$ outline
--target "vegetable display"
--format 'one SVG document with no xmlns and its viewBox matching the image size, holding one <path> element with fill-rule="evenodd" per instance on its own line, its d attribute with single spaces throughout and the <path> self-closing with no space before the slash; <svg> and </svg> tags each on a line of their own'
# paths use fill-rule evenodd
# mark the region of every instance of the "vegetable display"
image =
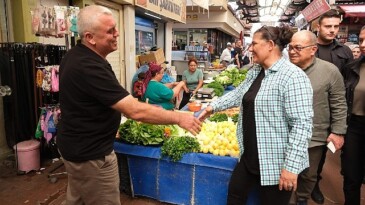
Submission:
<svg viewBox="0 0 365 205">
<path fill-rule="evenodd" d="M 235 66 L 230 66 L 225 70 L 220 73 L 220 74 L 215 77 L 215 81 L 219 83 L 224 86 L 231 85 L 232 85 L 235 87 L 236 87 L 242 82 L 245 80 L 247 71 L 246 69 L 242 69 L 240 70 Z"/>
<path fill-rule="evenodd" d="M 201 147 L 200 151 L 204 153 L 211 153 L 218 156 L 224 156 L 228 155 L 232 157 L 238 157 L 240 153 L 237 139 L 236 134 L 236 124 L 229 119 L 229 121 L 217 122 L 212 122 L 208 121 L 203 124 L 201 132 L 196 136 Z"/>
<path fill-rule="evenodd" d="M 209 88 L 213 88 L 214 90 L 215 95 L 218 96 L 218 97 L 223 95 L 224 90 L 224 86 L 219 83 L 215 81 L 212 81 L 214 82 L 205 85 L 202 87 Z"/>
<path fill-rule="evenodd" d="M 215 113 L 217 114 L 213 114 L 209 119 L 210 121 L 217 122 L 227 121 L 228 119 L 228 115 L 223 113 Z"/>
<path fill-rule="evenodd" d="M 182 136 L 180 137 L 172 137 L 167 140 L 163 145 L 161 148 L 161 155 L 163 156 L 167 156 L 172 159 L 171 160 L 175 162 L 181 160 L 181 159 L 185 153 L 196 152 L 200 151 L 200 146 L 198 141 L 195 138 L 187 136 Z"/>
<path fill-rule="evenodd" d="M 239 122 L 238 121 L 239 114 L 237 114 L 239 113 L 235 114 L 232 116 L 231 117 L 233 122 L 235 123 Z"/>
<path fill-rule="evenodd" d="M 229 113 L 216 113 L 203 123 L 201 132 L 195 136 L 176 125 L 153 125 L 139 122 L 129 119 L 119 126 L 119 138 L 116 139 L 129 143 L 141 145 L 162 145 L 161 150 L 161 157 L 166 156 L 175 162 L 181 160 L 181 159 L 185 153 L 196 152 L 209 153 L 220 156 L 225 156 L 238 157 L 240 153 L 236 135 L 236 124 L 239 108 L 232 108 L 225 111 Z"/>
<path fill-rule="evenodd" d="M 125 141 L 129 143 L 143 145 L 159 145 L 163 143 L 165 139 L 164 135 L 165 131 L 164 126 L 160 125 L 153 125 L 145 123 L 142 123 L 129 119 L 127 121 L 120 125 L 119 130 L 120 139 Z"/>
</svg>

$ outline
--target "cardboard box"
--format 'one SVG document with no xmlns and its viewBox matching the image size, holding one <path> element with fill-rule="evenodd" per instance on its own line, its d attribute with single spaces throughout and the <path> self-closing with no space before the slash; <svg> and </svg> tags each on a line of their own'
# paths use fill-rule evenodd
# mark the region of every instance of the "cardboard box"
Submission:
<svg viewBox="0 0 365 205">
<path fill-rule="evenodd" d="M 166 158 L 161 158 L 159 147 L 152 147 L 133 145 L 116 142 L 114 145 L 115 152 L 118 154 L 124 154 L 127 156 L 131 183 L 133 195 L 139 195 L 153 198 L 163 202 L 178 204 L 201 205 L 219 205 L 226 204 L 229 181 L 233 170 L 238 161 L 236 158 L 216 156 L 210 154 L 194 153 L 185 154 L 182 160 L 178 162 L 173 162 Z M 259 203 L 257 194 L 249 196 L 248 205 L 255 205 Z"/>
<path fill-rule="evenodd" d="M 165 58 L 164 53 L 162 48 L 161 48 L 156 51 L 152 51 L 149 53 L 144 55 L 140 55 L 139 58 L 139 62 L 142 64 L 152 62 L 156 62 L 158 64 L 162 64 L 165 60 Z"/>
</svg>

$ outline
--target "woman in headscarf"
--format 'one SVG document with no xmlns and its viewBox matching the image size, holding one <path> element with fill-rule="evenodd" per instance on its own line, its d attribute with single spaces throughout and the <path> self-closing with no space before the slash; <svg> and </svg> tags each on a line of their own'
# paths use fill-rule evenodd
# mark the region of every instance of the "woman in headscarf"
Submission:
<svg viewBox="0 0 365 205">
<path fill-rule="evenodd" d="M 172 110 L 176 107 L 173 102 L 173 99 L 178 96 L 181 90 L 183 89 L 186 91 L 188 90 L 185 83 L 183 81 L 179 82 L 164 84 L 160 82 L 162 79 L 164 74 L 164 70 L 161 66 L 154 63 L 150 63 L 149 69 L 146 73 L 145 78 L 143 82 L 143 87 L 142 91 L 143 97 L 142 99 L 146 102 L 150 104 L 154 104 L 162 107 L 168 110 Z"/>
</svg>

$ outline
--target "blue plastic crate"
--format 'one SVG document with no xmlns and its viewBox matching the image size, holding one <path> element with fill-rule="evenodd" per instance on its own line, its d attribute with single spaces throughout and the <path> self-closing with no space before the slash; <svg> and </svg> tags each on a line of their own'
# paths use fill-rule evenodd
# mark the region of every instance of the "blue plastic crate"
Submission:
<svg viewBox="0 0 365 205">
<path fill-rule="evenodd" d="M 156 163 L 156 159 L 143 157 L 134 156 L 128 155 L 128 163 L 131 180 L 132 192 L 133 195 L 145 196 L 157 199 L 159 199 L 157 178 L 158 174 L 158 163 Z"/>
<path fill-rule="evenodd" d="M 176 204 L 207 205 L 219 205 L 226 204 L 228 189 L 228 184 L 233 170 L 237 162 L 236 158 L 216 156 L 210 154 L 192 153 L 184 155 L 183 159 L 178 162 L 172 162 L 165 158 L 160 158 L 160 147 L 149 147 L 125 144 L 116 142 L 114 146 L 116 153 L 122 153 L 127 155 L 132 187 L 132 191 L 134 195 L 146 196 L 165 202 Z M 257 190 L 250 195 L 247 205 L 255 205 L 259 204 Z"/>
<path fill-rule="evenodd" d="M 182 163 L 177 163 L 165 160 L 159 160 L 159 166 L 158 183 L 159 199 L 160 201 L 178 204 L 184 204 L 186 205 L 191 204 L 192 191 L 193 185 L 193 168 L 191 165 Z"/>
</svg>

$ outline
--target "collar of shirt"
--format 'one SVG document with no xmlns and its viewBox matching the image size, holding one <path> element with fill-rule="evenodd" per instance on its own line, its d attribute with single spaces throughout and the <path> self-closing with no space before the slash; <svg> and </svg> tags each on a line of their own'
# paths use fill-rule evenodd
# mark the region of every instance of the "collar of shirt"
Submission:
<svg viewBox="0 0 365 205">
<path fill-rule="evenodd" d="M 267 69 L 265 71 L 265 76 L 271 73 L 274 73 L 278 71 L 286 60 L 285 57 L 282 57 Z M 262 70 L 260 69 L 265 69 L 260 65 L 256 65 L 258 66 L 253 68 L 256 70 L 257 74 Z"/>
</svg>

